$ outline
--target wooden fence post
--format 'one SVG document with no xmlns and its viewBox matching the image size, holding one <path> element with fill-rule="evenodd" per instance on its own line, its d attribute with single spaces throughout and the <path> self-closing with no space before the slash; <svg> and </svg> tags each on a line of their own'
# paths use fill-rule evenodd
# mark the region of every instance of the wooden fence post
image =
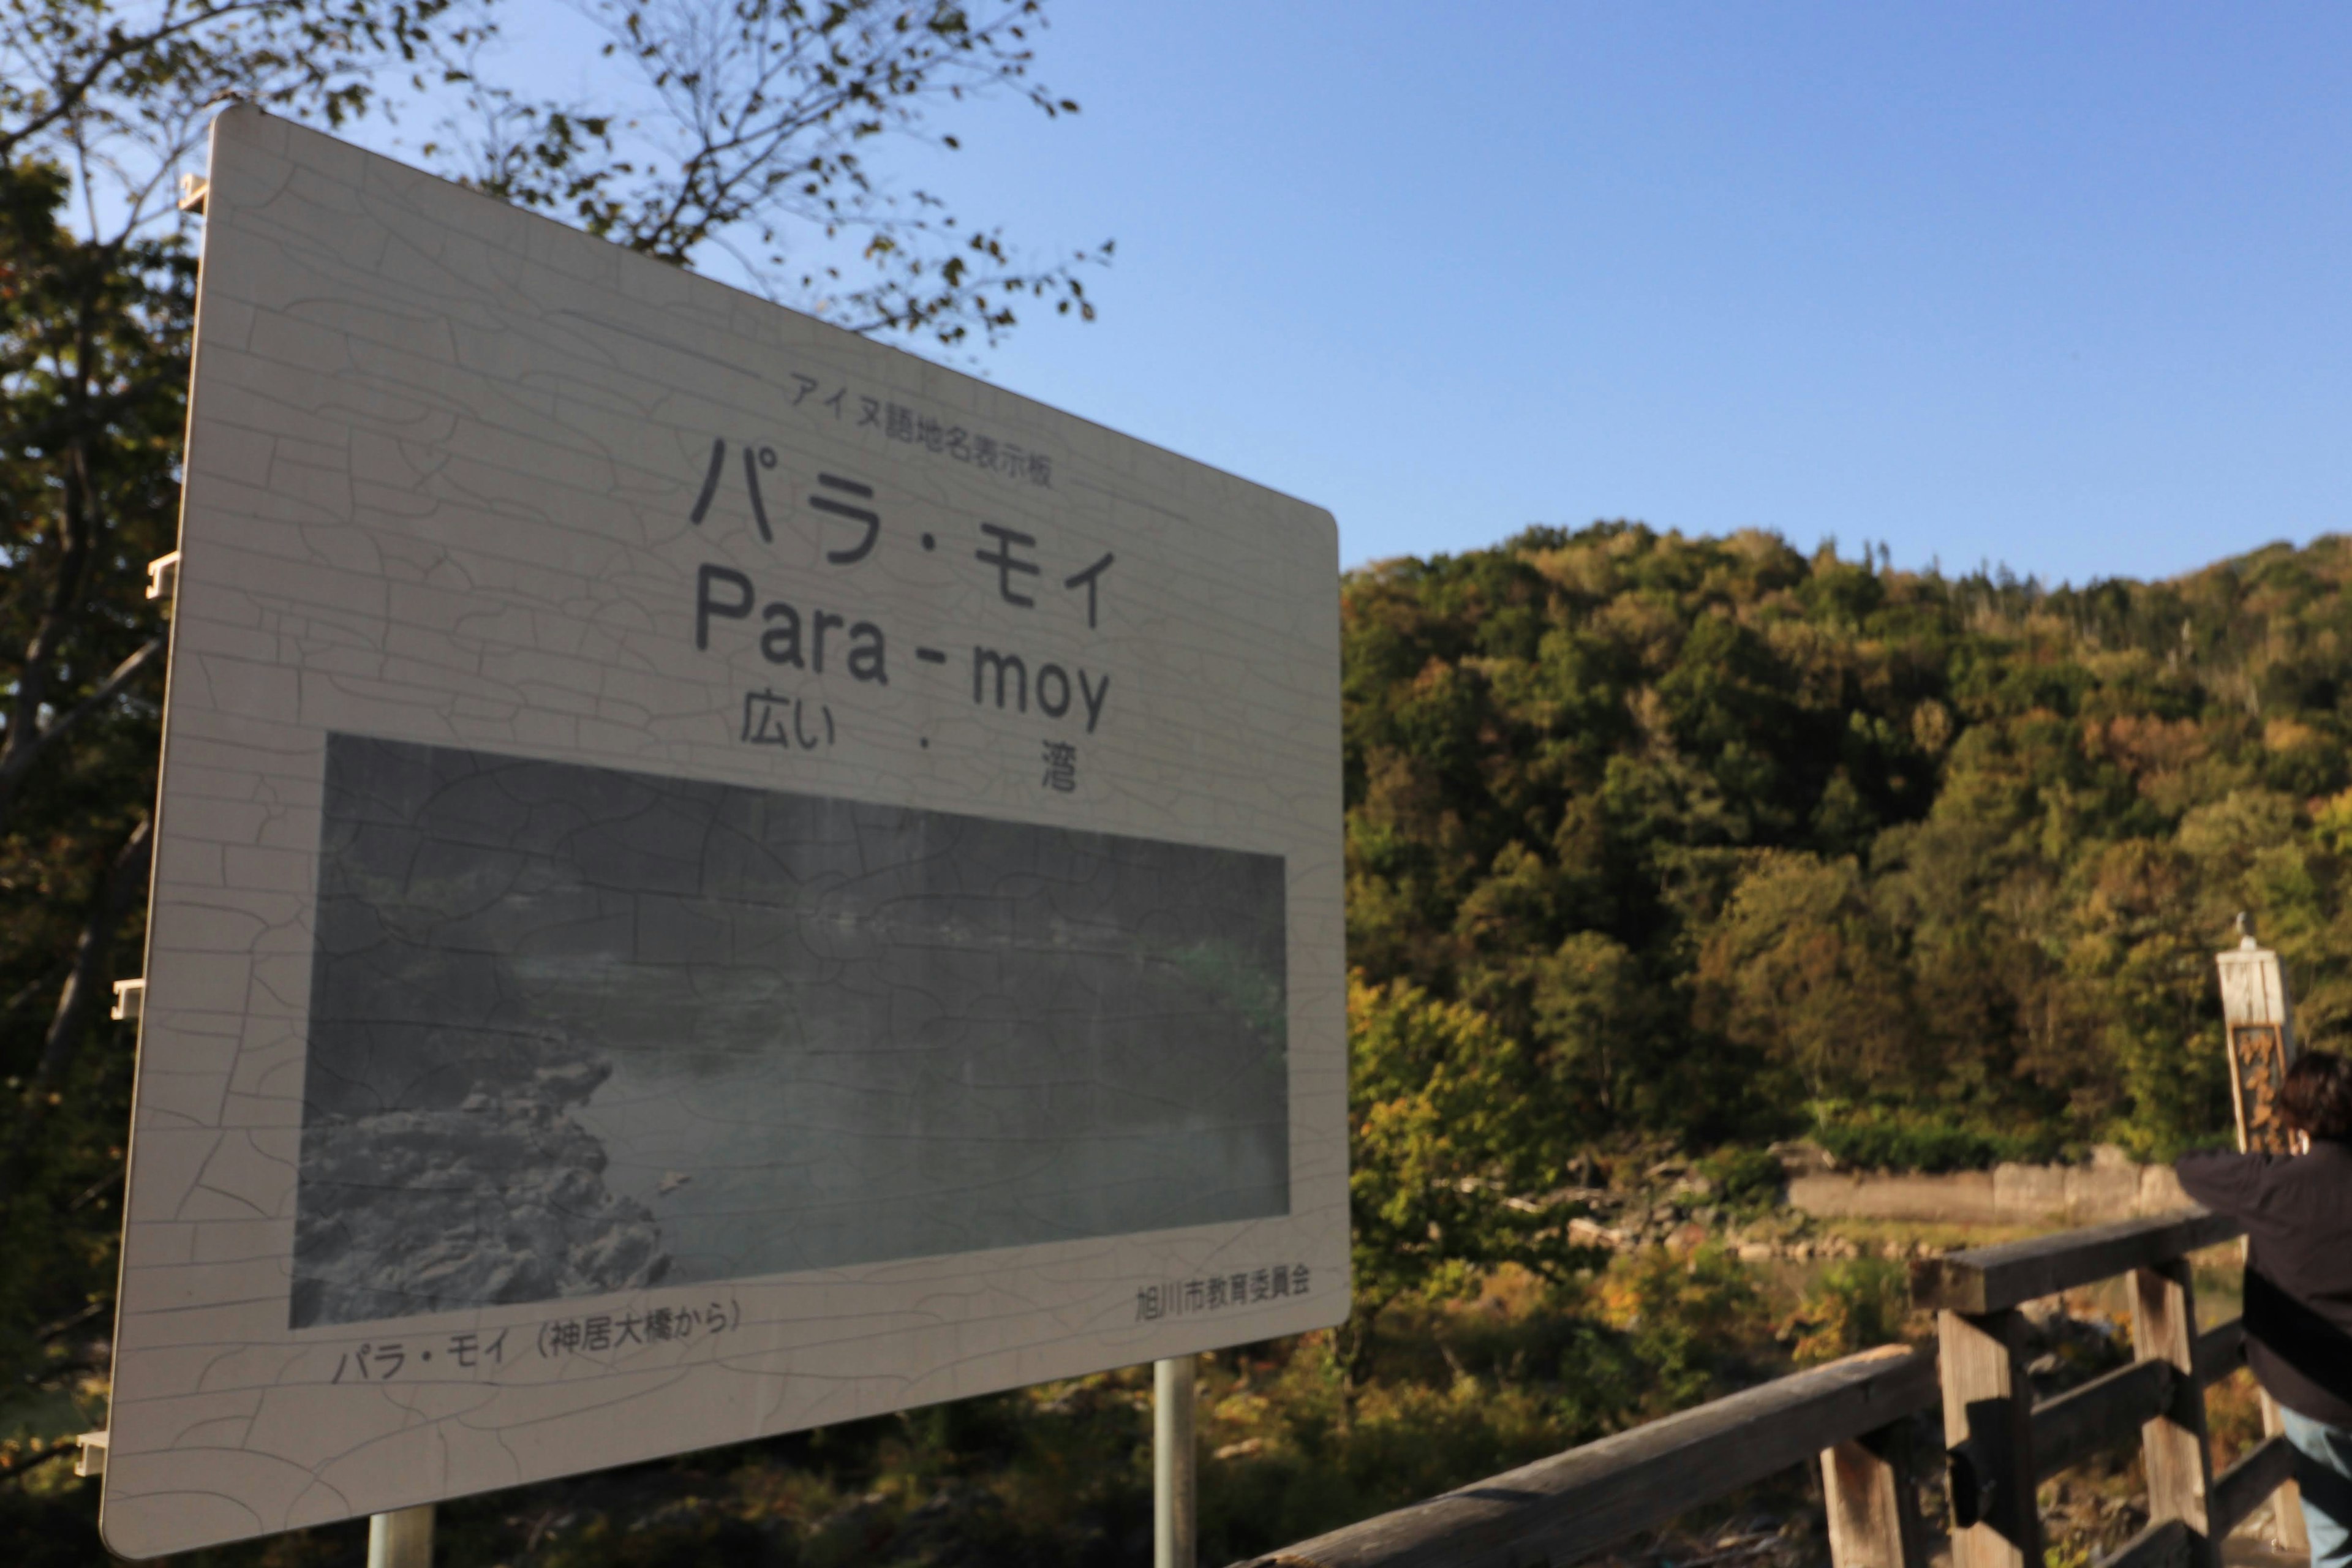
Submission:
<svg viewBox="0 0 2352 1568">
<path fill-rule="evenodd" d="M 2219 1568 L 2218 1543 L 2210 1538 L 2208 1510 L 2212 1483 L 2203 1392 L 2194 1370 L 2197 1332 L 2189 1260 L 2185 1257 L 2135 1269 L 2132 1278 L 2133 1331 L 2136 1360 L 2167 1360 L 2178 1371 L 2170 1409 L 2142 1426 L 2142 1447 L 2148 1486 L 2150 1525 L 2179 1519 L 2189 1531 L 2191 1568 Z"/>
<path fill-rule="evenodd" d="M 1924 1538 L 1910 1476 L 1911 1446 L 1908 1424 L 1901 1421 L 1822 1451 L 1821 1458 L 1832 1560 L 1836 1568 L 1927 1568 Z"/>
<path fill-rule="evenodd" d="M 2031 1432 L 2032 1390 L 2023 1369 L 2023 1319 L 2013 1308 L 1978 1314 L 1944 1310 L 1938 1312 L 1939 1365 L 1947 1446 L 1964 1451 L 1971 1510 L 1962 1508 L 1962 1461 L 1954 1461 L 1955 1523 L 1952 1538 L 1955 1568 L 2043 1568 Z M 1971 1510 L 1976 1521 L 1963 1529 L 1958 1519 Z"/>
<path fill-rule="evenodd" d="M 2298 1484 L 2291 1478 L 2281 1484 L 2272 1498 L 2269 1535 L 2272 1544 L 2285 1552 L 2309 1557 L 2312 1547 L 2300 1501 Z M 2284 1425 L 2277 1401 L 2265 1390 L 2261 1392 L 2261 1412 L 2265 1439 L 2284 1436 Z"/>
</svg>

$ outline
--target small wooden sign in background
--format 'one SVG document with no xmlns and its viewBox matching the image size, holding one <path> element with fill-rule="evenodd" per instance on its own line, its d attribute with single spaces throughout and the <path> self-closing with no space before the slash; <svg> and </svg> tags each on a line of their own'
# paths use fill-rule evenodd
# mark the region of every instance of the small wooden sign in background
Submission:
<svg viewBox="0 0 2352 1568">
<path fill-rule="evenodd" d="M 2237 950 L 2217 954 L 2240 1151 L 2280 1154 L 2292 1152 L 2287 1131 L 2278 1120 L 2278 1098 L 2287 1068 L 2297 1055 L 2290 996 L 2278 953 L 2260 946 L 2241 917 L 2242 935 Z M 2273 1500 L 2272 1543 L 2284 1550 L 2309 1552 L 2295 1485 L 2290 1480 Z M 2283 1429 L 2275 1401 L 2266 1392 L 2262 1395 L 2264 1435 L 2277 1435 Z"/>
<path fill-rule="evenodd" d="M 2294 1035 L 2291 1001 L 2277 952 L 2260 947 L 2251 934 L 2242 937 L 2239 949 L 2217 954 L 2240 1148 L 2247 1152 L 2289 1152 L 2287 1134 L 2277 1120 L 2277 1099 L 2287 1068 L 2298 1053 Z"/>
</svg>

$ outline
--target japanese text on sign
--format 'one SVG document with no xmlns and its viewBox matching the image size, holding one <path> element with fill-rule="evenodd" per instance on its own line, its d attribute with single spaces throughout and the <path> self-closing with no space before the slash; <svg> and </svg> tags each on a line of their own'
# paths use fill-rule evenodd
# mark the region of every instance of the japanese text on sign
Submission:
<svg viewBox="0 0 2352 1568">
<path fill-rule="evenodd" d="M 897 403 L 853 392 L 845 383 L 824 396 L 827 384 L 821 377 L 793 372 L 792 407 L 829 412 L 836 423 L 849 424 L 852 428 L 873 427 L 891 440 L 907 444 L 1014 481 L 1050 489 L 1054 481 L 1051 458 L 994 436 L 978 433 Z"/>
<path fill-rule="evenodd" d="M 891 685 L 890 637 L 878 619 L 789 598 L 765 597 L 749 572 L 709 562 L 695 575 L 694 638 L 698 651 L 709 651 L 729 623 L 742 623 L 764 664 L 809 676 L 843 675 L 857 687 Z M 971 702 L 977 707 L 1027 715 L 1033 709 L 1049 720 L 1083 720 L 1087 734 L 1095 733 L 1106 709 L 1112 676 L 1076 663 L 973 641 L 969 649 Z M 993 602 L 1033 612 L 1056 585 L 1072 618 L 1082 604 L 1087 631 L 1100 629 L 1104 586 L 1118 557 L 1107 550 L 1087 563 L 1055 563 L 1036 533 L 996 521 L 976 519 L 970 558 L 986 570 Z M 853 475 L 818 471 L 804 498 L 825 563 L 853 569 L 874 555 L 888 533 L 878 485 Z M 780 525 L 771 503 L 790 491 L 779 477 L 782 460 L 771 444 L 732 443 L 715 436 L 687 521 L 699 529 L 711 517 L 715 500 L 739 472 L 751 525 L 761 542 L 773 544 Z M 789 690 L 766 688 L 745 691 L 738 740 L 744 744 L 803 752 L 835 746 L 843 729 L 832 706 Z M 1067 795 L 1077 788 L 1076 746 L 1051 736 L 1044 743 L 1043 788 Z M 959 447 L 965 432 L 950 428 L 938 448 L 982 466 L 1004 460 L 996 443 L 979 438 Z M 961 651 L 919 645 L 913 649 L 918 664 L 949 666 L 962 660 Z M 1034 453 L 1025 460 L 1041 483 L 1050 483 L 1050 466 Z M 918 542 L 926 553 L 940 549 L 939 534 L 923 531 Z M 893 404 L 892 417 L 912 415 Z"/>
<path fill-rule="evenodd" d="M 1140 1288 L 1137 1292 L 1135 1319 L 1139 1322 L 1197 1315 L 1308 1293 L 1310 1282 L 1309 1268 L 1302 1264 L 1202 1276 L 1187 1279 L 1162 1282 Z"/>
<path fill-rule="evenodd" d="M 594 1314 L 574 1319 L 552 1320 L 541 1325 L 536 1337 L 540 1355 L 547 1358 L 614 1351 L 625 1345 L 669 1342 L 715 1335 L 740 1327 L 740 1304 L 714 1302 L 696 1308 L 652 1308 L 642 1313 Z"/>
</svg>

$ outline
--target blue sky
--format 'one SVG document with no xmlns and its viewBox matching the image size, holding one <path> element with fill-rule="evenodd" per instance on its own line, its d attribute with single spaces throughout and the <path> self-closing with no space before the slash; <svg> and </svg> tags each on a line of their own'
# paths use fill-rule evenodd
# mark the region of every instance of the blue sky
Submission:
<svg viewBox="0 0 2352 1568">
<path fill-rule="evenodd" d="M 1086 108 L 1056 123 L 1009 101 L 960 111 L 965 152 L 898 166 L 1038 250 L 1117 238 L 1117 265 L 1089 281 L 1103 317 L 1089 327 L 1041 319 L 985 356 L 985 374 L 1017 390 L 1331 508 L 1347 562 L 1477 547 L 1529 525 L 1624 517 L 1695 533 L 1762 525 L 1799 542 L 1886 541 L 1898 565 L 2004 563 L 2050 580 L 2169 574 L 2268 542 L 2352 528 L 2352 11 L 2345 6 L 1389 4 L 1055 0 L 1038 74 Z"/>
</svg>

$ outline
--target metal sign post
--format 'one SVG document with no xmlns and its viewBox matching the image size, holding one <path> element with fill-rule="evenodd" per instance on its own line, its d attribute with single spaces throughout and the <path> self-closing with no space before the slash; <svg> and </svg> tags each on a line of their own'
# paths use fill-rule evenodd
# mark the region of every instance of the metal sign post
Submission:
<svg viewBox="0 0 2352 1568">
<path fill-rule="evenodd" d="M 2259 946 L 2246 915 L 2237 917 L 2241 938 L 2237 950 L 2217 954 L 2239 1147 L 2242 1152 L 2289 1153 L 2289 1135 L 2277 1121 L 2277 1097 L 2286 1071 L 2300 1052 L 2294 1033 L 2291 998 L 2278 953 Z M 2272 1541 L 2282 1550 L 2308 1553 L 2309 1544 L 2295 1483 L 2289 1479 L 2274 1496 L 2272 1505 Z M 2265 1436 L 2277 1436 L 2284 1430 L 2276 1401 L 2265 1390 L 2260 1398 Z"/>
<path fill-rule="evenodd" d="M 435 1504 L 425 1504 L 371 1516 L 367 1568 L 432 1568 Z"/>
<path fill-rule="evenodd" d="M 1197 1568 L 1197 1459 L 1195 1432 L 1196 1356 L 1181 1356 L 1154 1363 L 1153 1478 L 1154 1481 L 1154 1568 Z"/>
</svg>

